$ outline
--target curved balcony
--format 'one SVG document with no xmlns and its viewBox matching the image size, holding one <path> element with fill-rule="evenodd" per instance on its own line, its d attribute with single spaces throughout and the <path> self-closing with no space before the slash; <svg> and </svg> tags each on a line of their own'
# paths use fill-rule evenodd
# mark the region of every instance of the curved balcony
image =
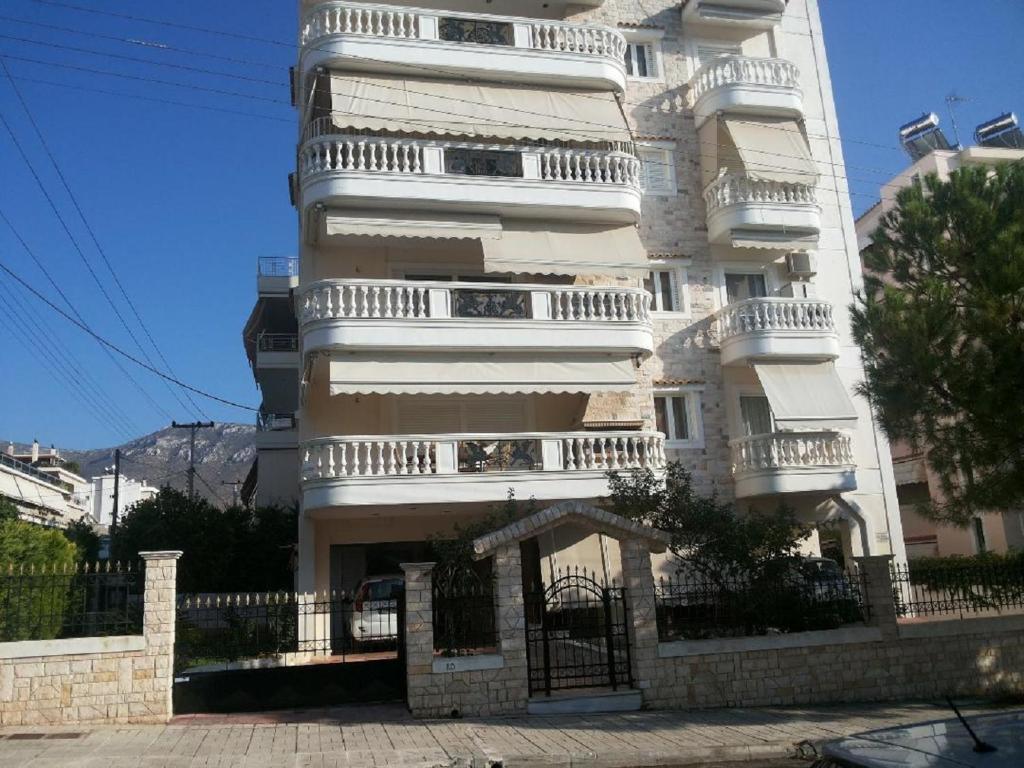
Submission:
<svg viewBox="0 0 1024 768">
<path fill-rule="evenodd" d="M 624 91 L 626 78 L 624 61 L 626 42 L 622 34 L 610 27 L 523 18 L 350 2 L 327 2 L 313 8 L 300 20 L 300 71 L 304 73 L 342 61 L 347 69 L 404 74 L 417 67 L 435 75 L 440 71 L 502 81 L 536 82 L 573 87 Z"/>
<path fill-rule="evenodd" d="M 816 245 L 821 225 L 815 185 L 754 178 L 748 175 L 727 173 L 712 181 L 704 190 L 709 241 L 716 244 L 729 244 L 740 247 L 779 248 L 787 249 L 812 248 Z"/>
<path fill-rule="evenodd" d="M 346 349 L 520 351 L 598 352 L 651 353 L 654 346 L 649 294 L 637 288 L 559 286 L 527 284 L 435 282 L 387 280 L 334 280 L 314 281 L 298 297 L 299 320 L 305 352 L 342 347 Z"/>
<path fill-rule="evenodd" d="M 683 21 L 690 24 L 706 23 L 710 24 L 740 26 L 756 29 L 770 29 L 780 22 L 786 9 L 788 0 L 688 0 L 683 6 Z"/>
<path fill-rule="evenodd" d="M 722 365 L 743 364 L 758 359 L 780 358 L 806 360 L 831 360 L 839 357 L 838 337 L 831 303 L 815 299 L 766 297 L 743 300 L 725 307 L 719 314 L 719 328 Z"/>
<path fill-rule="evenodd" d="M 798 118 L 803 116 L 802 90 L 799 86 L 800 73 L 797 66 L 783 59 L 757 58 L 735 55 L 725 55 L 714 58 L 699 68 L 690 81 L 696 123 L 698 127 L 718 112 L 740 114 L 784 116 Z"/>
<path fill-rule="evenodd" d="M 303 207 L 317 203 L 377 207 L 521 215 L 631 223 L 640 219 L 640 161 L 630 152 L 527 148 L 520 146 L 471 145 L 467 143 L 327 134 L 304 142 L 299 153 L 299 173 Z"/>
<path fill-rule="evenodd" d="M 305 511 L 340 506 L 502 501 L 512 487 L 517 498 L 555 499 L 596 497 L 608 494 L 607 471 L 647 468 L 660 472 L 665 466 L 664 435 L 654 432 L 571 432 L 476 435 L 470 434 L 339 437 L 315 439 L 300 444 L 301 479 Z"/>
<path fill-rule="evenodd" d="M 735 439 L 730 442 L 736 498 L 743 498 L 788 493 L 840 493 L 855 490 L 857 486 L 851 436 L 841 431 L 778 432 Z"/>
</svg>

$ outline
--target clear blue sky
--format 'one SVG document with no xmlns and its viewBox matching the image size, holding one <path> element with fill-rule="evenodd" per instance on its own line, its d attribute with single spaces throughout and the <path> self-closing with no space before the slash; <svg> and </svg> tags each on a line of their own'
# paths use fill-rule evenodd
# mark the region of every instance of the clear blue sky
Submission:
<svg viewBox="0 0 1024 768">
<path fill-rule="evenodd" d="M 260 401 L 241 344 L 240 330 L 254 302 L 256 257 L 294 254 L 297 222 L 288 201 L 286 178 L 294 163 L 295 118 L 288 104 L 287 69 L 294 59 L 295 0 L 189 0 L 161 5 L 122 0 L 68 0 L 81 6 L 236 33 L 259 41 L 82 12 L 28 0 L 4 0 L 0 14 L 0 50 L 118 276 L 177 375 L 195 386 L 255 407 Z M 877 196 L 878 185 L 906 164 L 894 138 L 897 126 L 927 110 L 939 112 L 948 130 L 944 99 L 952 91 L 968 99 L 957 112 L 965 139 L 977 123 L 1004 110 L 1024 111 L 1020 74 L 1024 69 L 1024 1 L 1010 0 L 820 0 L 855 211 L 865 210 Z M 61 343 L 109 405 L 128 418 L 132 437 L 195 415 L 182 407 L 153 375 L 124 364 L 167 413 L 155 409 L 95 343 L 36 301 L 31 317 L 12 304 L 10 279 L 0 275 L 0 360 L 4 397 L 0 412 L 0 438 L 84 448 L 113 445 L 127 436 L 101 414 L 81 404 L 44 356 L 43 362 L 24 348 Z M 0 125 L 0 206 L 91 326 L 138 356 L 137 349 L 103 298 L 5 132 Z M 0 111 L 12 126 L 96 273 L 144 345 L 146 340 L 66 196 L 9 83 L 0 74 Z M 58 303 L 62 302 L 6 226 L 0 221 L 0 258 Z M 217 421 L 252 421 L 252 413 L 199 399 L 206 413 Z M 177 87 L 129 78 L 150 78 L 189 85 Z M 90 33 L 85 35 L 47 28 L 44 24 Z M 53 44 L 49 47 L 9 38 L 24 38 Z M 146 64 L 109 54 L 178 66 Z M 22 290 L 14 288 L 18 301 L 31 302 Z M 87 54 L 69 47 L 92 49 L 109 55 Z M 17 325 L 8 319 L 9 304 L 17 314 Z"/>
</svg>

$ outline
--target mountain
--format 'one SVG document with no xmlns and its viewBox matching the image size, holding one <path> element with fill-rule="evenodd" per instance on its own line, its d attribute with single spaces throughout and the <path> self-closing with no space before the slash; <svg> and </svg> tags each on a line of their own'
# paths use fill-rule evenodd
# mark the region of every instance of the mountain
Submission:
<svg viewBox="0 0 1024 768">
<path fill-rule="evenodd" d="M 230 423 L 217 423 L 212 428 L 196 430 L 196 492 L 219 505 L 232 502 L 232 487 L 221 482 L 243 481 L 256 455 L 254 442 L 255 426 Z M 128 442 L 121 446 L 121 475 L 156 486 L 170 485 L 175 488 L 186 490 L 190 435 L 189 430 L 168 427 Z M 112 467 L 115 447 L 89 450 L 59 450 L 62 457 L 78 463 L 82 475 L 87 478 L 104 473 L 108 467 Z"/>
</svg>

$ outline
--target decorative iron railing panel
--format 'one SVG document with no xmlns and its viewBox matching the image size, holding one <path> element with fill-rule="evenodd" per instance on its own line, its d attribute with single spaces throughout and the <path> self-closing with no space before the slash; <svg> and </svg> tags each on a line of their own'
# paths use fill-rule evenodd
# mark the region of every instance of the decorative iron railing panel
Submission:
<svg viewBox="0 0 1024 768">
<path fill-rule="evenodd" d="M 723 574 L 719 572 L 684 572 L 656 584 L 656 604 L 659 638 L 663 641 L 752 636 L 768 634 L 833 629 L 866 621 L 869 615 L 864 574 L 838 571 L 821 571 L 794 563 L 782 572 L 766 576 L 744 576 Z"/>
<path fill-rule="evenodd" d="M 893 564 L 890 569 L 898 617 L 917 618 L 939 616 L 964 618 L 973 615 L 988 615 L 1006 613 L 1024 613 L 1024 558 L 987 562 L 966 560 L 962 562 Z"/>
<path fill-rule="evenodd" d="M 437 569 L 433 574 L 432 592 L 434 644 L 434 650 L 444 656 L 471 655 L 496 652 L 498 642 L 493 578 L 489 571 L 482 574 L 472 567 L 450 566 Z"/>
<path fill-rule="evenodd" d="M 43 567 L 8 566 L 5 571 L 0 571 L 0 642 L 126 635 L 142 635 L 144 581 L 142 567 L 133 563 L 123 564 L 108 561 L 89 564 L 61 564 Z"/>
<path fill-rule="evenodd" d="M 346 660 L 396 658 L 404 631 L 404 592 L 396 586 L 388 596 L 356 595 L 341 592 L 303 593 L 289 592 L 179 595 L 177 606 L 175 657 L 176 671 L 210 671 L 251 666 L 254 662 L 269 666 L 285 666 L 327 656 Z"/>
</svg>

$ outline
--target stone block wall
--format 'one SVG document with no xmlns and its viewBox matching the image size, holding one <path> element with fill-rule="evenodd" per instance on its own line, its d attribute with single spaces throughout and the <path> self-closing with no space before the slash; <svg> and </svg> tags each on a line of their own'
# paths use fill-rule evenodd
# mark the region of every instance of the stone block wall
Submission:
<svg viewBox="0 0 1024 768">
<path fill-rule="evenodd" d="M 407 701 L 411 712 L 418 717 L 480 716 L 521 713 L 526 711 L 528 695 L 527 690 L 526 627 L 521 576 L 521 559 L 518 542 L 499 548 L 494 557 L 496 626 L 498 634 L 497 654 L 448 658 L 434 656 L 432 617 L 431 563 L 401 565 L 406 575 L 406 605 Z"/>
<path fill-rule="evenodd" d="M 985 696 L 1024 693 L 1024 631 L 1003 619 L 1003 629 L 978 618 L 920 625 L 924 636 L 871 641 L 842 642 L 842 631 L 833 631 L 833 643 L 680 656 L 660 659 L 659 674 L 644 694 L 645 704 L 653 708 L 709 708 L 825 704 L 937 698 L 943 696 Z M 711 650 L 715 641 L 701 641 Z"/>
<path fill-rule="evenodd" d="M 181 552 L 140 552 L 145 561 L 144 626 L 142 636 L 128 636 L 0 643 L 0 726 L 72 723 L 146 723 L 167 721 L 172 713 L 172 704 L 176 561 Z"/>
</svg>

